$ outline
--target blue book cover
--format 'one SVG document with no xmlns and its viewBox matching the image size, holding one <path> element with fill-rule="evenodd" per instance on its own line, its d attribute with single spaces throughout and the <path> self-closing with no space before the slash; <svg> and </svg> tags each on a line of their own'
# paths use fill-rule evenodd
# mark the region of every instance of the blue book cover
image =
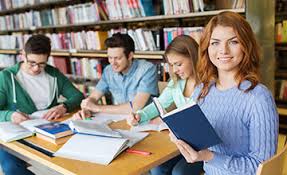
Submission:
<svg viewBox="0 0 287 175">
<path fill-rule="evenodd" d="M 190 104 L 177 109 L 166 114 L 164 114 L 159 102 L 154 99 L 155 105 L 159 111 L 161 118 L 165 122 L 176 137 L 186 142 L 197 151 L 205 149 L 218 144 L 222 142 L 212 126 L 200 108 L 197 104 Z"/>
<path fill-rule="evenodd" d="M 63 123 L 56 122 L 53 122 L 49 123 L 36 126 L 35 127 L 37 132 L 44 135 L 54 138 L 58 138 L 63 137 L 69 135 L 71 135 L 73 133 L 69 126 L 67 124 Z"/>
</svg>

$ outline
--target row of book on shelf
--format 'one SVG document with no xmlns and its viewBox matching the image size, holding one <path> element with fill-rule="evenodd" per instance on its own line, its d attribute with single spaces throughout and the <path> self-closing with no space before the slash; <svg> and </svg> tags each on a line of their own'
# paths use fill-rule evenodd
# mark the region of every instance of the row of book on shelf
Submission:
<svg viewBox="0 0 287 175">
<path fill-rule="evenodd" d="M 276 23 L 275 28 L 275 37 L 276 43 L 287 43 L 287 20 L 283 20 L 280 22 Z"/>
<path fill-rule="evenodd" d="M 97 3 L 85 3 L 71 6 L 52 9 L 45 9 L 40 11 L 36 11 L 32 10 L 28 12 L 16 14 L 1 16 L 0 19 L 0 30 L 4 30 L 27 29 L 32 29 L 36 27 L 50 26 L 61 25 L 73 24 L 86 23 L 95 22 L 100 20 L 97 10 Z"/>
<path fill-rule="evenodd" d="M 220 0 L 214 1 L 194 0 L 183 0 L 179 1 L 169 0 L 163 0 L 164 12 L 165 15 L 182 14 L 193 12 L 200 12 L 213 10 L 220 9 L 235 9 L 244 8 L 245 4 L 244 0 Z"/>
<path fill-rule="evenodd" d="M 104 42 L 108 37 L 117 32 L 126 33 L 132 37 L 135 42 L 135 49 L 141 51 L 149 51 L 164 50 L 167 46 L 176 36 L 181 35 L 188 35 L 194 38 L 198 43 L 204 29 L 203 27 L 170 27 L 172 28 L 154 29 L 149 29 L 139 28 L 134 30 L 130 29 L 123 28 L 117 29 L 112 29 L 108 31 L 91 31 L 71 32 L 63 33 L 65 32 L 55 33 L 45 33 L 51 40 L 53 50 L 61 49 L 70 50 L 74 49 L 79 50 L 104 50 Z M 16 49 L 14 48 L 22 49 L 25 43 L 31 35 L 29 34 L 24 34 L 16 32 L 11 35 L 0 35 L 0 49 Z"/>
<path fill-rule="evenodd" d="M 152 0 L 144 0 L 146 1 L 138 0 L 108 0 L 104 1 L 101 1 L 72 5 L 65 7 L 56 8 L 52 9 L 46 9 L 39 11 L 33 10 L 23 13 L 1 16 L 0 19 L 0 30 L 7 30 L 22 29 L 39 27 L 46 26 L 51 26 L 73 24 L 85 23 L 89 23 L 96 22 L 102 20 L 113 20 L 127 18 L 139 17 L 150 16 L 154 15 L 153 10 L 153 5 Z"/>
<path fill-rule="evenodd" d="M 276 99 L 283 100 L 287 100 L 287 80 L 276 80 L 275 83 L 276 81 L 275 88 L 276 86 L 275 90 L 276 88 L 275 95 Z"/>
<path fill-rule="evenodd" d="M 58 68 L 58 69 L 70 79 L 72 80 L 77 88 L 87 96 L 93 91 L 97 81 L 101 78 L 104 67 L 107 65 L 107 61 L 101 61 L 100 59 L 92 58 L 70 58 L 64 57 L 50 56 L 48 64 Z M 20 55 L 16 55 L 0 54 L 0 68 L 4 69 L 3 68 L 11 66 L 18 62 L 22 60 L 22 58 Z M 168 64 L 163 62 L 153 62 L 157 67 L 157 76 L 160 81 L 168 81 L 169 77 L 168 70 Z"/>
<path fill-rule="evenodd" d="M 166 15 L 175 14 L 175 15 L 201 11 L 229 8 L 244 8 L 244 0 L 234 0 L 230 3 L 219 3 L 211 4 L 207 3 L 202 0 L 184 0 L 178 1 L 166 0 L 162 0 L 162 3 L 155 3 L 151 0 L 98 0 L 95 2 L 91 2 L 52 9 L 46 9 L 38 11 L 36 10 L 31 10 L 27 12 L 17 14 L 0 16 L 0 30 L 5 31 L 5 30 L 26 29 L 33 29 L 37 27 L 62 25 L 73 24 L 91 23 L 103 20 L 115 20 L 132 18 L 149 16 L 160 15 L 161 13 L 161 9 L 163 9 L 163 14 Z M 205 7 L 212 6 L 209 8 Z M 163 7 L 156 7 L 161 6 Z"/>
<path fill-rule="evenodd" d="M 62 1 L 60 0 L 1 0 L 0 3 L 0 10 L 7 10 L 15 8 L 19 8 L 21 7 L 35 5 L 35 4 L 37 5 L 42 3 L 53 2 Z"/>
<path fill-rule="evenodd" d="M 87 79 L 93 80 L 97 80 L 101 78 L 102 74 L 102 63 L 98 59 L 80 58 L 71 58 L 67 59 L 66 57 L 60 57 L 50 56 L 49 59 L 48 64 L 58 68 L 63 74 L 78 77 L 83 77 Z M 11 66 L 22 60 L 22 59 L 20 55 L 16 55 L 0 54 L 0 67 L 4 68 L 7 67 Z"/>
</svg>

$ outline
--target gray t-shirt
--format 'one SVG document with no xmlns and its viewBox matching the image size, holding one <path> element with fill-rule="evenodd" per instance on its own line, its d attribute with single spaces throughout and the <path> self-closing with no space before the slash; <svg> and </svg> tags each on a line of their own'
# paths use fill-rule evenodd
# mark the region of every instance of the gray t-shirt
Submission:
<svg viewBox="0 0 287 175">
<path fill-rule="evenodd" d="M 42 110 L 47 108 L 51 103 L 53 99 L 53 91 L 51 87 L 53 87 L 53 81 L 49 75 L 44 71 L 43 71 L 39 74 L 34 76 L 27 73 L 20 69 L 16 76 L 17 79 L 21 85 L 26 91 L 28 93 L 35 105 L 38 110 Z"/>
</svg>

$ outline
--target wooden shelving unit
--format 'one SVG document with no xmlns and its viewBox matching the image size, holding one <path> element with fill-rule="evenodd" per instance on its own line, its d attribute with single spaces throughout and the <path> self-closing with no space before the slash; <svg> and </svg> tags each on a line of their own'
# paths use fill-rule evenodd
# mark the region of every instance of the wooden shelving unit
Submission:
<svg viewBox="0 0 287 175">
<path fill-rule="evenodd" d="M 278 108 L 280 107 L 277 108 L 279 115 L 286 116 L 287 118 L 287 109 L 285 108 Z"/>
<path fill-rule="evenodd" d="M 276 88 L 277 95 L 276 100 L 277 110 L 280 117 L 279 118 L 279 126 L 280 132 L 282 132 L 286 133 L 287 129 L 287 100 L 285 99 L 279 99 L 284 97 L 278 97 L 280 96 L 282 92 L 280 92 L 282 88 L 283 81 L 281 80 L 287 80 L 287 53 L 286 55 L 287 49 L 287 43 L 275 43 L 276 61 L 276 66 L 277 66 L 275 70 L 275 80 L 278 81 Z M 282 12 L 282 8 L 286 5 L 281 5 L 281 11 L 279 7 L 278 9 L 278 4 L 282 3 L 282 1 L 280 0 L 276 0 L 275 17 L 275 24 L 282 22 L 283 19 L 287 20 L 287 12 L 283 10 Z M 279 12 L 276 10 L 280 10 Z"/>
<path fill-rule="evenodd" d="M 107 58 L 107 51 L 97 50 L 70 50 L 72 51 L 66 50 L 52 50 L 51 55 L 54 56 L 73 57 L 79 57 L 98 58 Z M 136 51 L 134 57 L 134 58 L 141 59 L 145 59 L 162 60 L 163 58 L 164 51 Z M 0 54 L 20 54 L 20 50 L 18 49 L 13 49 L 15 50 L 9 49 L 5 50 L 5 49 L 0 50 Z"/>
<path fill-rule="evenodd" d="M 151 22 L 155 21 L 157 22 L 175 19 L 176 20 L 192 19 L 194 18 L 195 19 L 199 17 L 203 18 L 213 16 L 223 11 L 231 11 L 242 14 L 242 16 L 245 12 L 245 9 L 224 9 L 222 10 L 207 11 L 201 12 L 196 12 L 184 14 L 176 15 L 162 15 L 143 17 L 135 18 L 119 20 L 115 20 L 101 21 L 89 23 L 72 24 L 62 25 L 46 26 L 38 27 L 32 26 L 29 28 L 10 30 L 0 31 L 0 34 L 5 34 L 15 32 L 32 32 L 44 30 L 61 29 L 69 28 L 86 27 L 93 26 L 93 27 L 105 25 L 109 25 L 114 24 L 119 25 L 131 23 L 135 23 L 136 25 L 140 22 L 148 23 Z"/>
<path fill-rule="evenodd" d="M 160 15 L 116 20 L 112 20 L 80 23 L 74 24 L 56 25 L 36 27 L 37 26 L 30 26 L 26 28 L 7 30 L 0 31 L 0 35 L 11 35 L 14 33 L 30 34 L 37 33 L 57 33 L 61 32 L 66 33 L 92 30 L 107 31 L 110 29 L 119 28 L 135 29 L 138 28 L 157 28 L 161 29 L 165 27 L 187 27 L 204 26 L 211 17 L 223 11 L 232 11 L 245 16 L 245 7 L 240 9 L 226 9 L 209 11 L 199 12 L 194 12 L 185 14 L 173 15 Z M 32 10 L 37 11 L 62 7 L 90 2 L 96 2 L 92 0 L 59 0 L 38 4 L 10 9 L 8 10 L 0 11 L 0 16 L 18 14 L 28 12 Z M 66 59 L 70 59 L 76 57 L 80 58 L 99 59 L 103 65 L 107 64 L 107 51 L 101 50 L 78 50 L 72 49 L 70 50 L 52 50 L 51 56 L 60 57 L 65 57 Z M 146 59 L 155 63 L 162 63 L 164 51 L 136 51 L 134 55 L 134 59 Z M 16 55 L 21 53 L 19 49 L 0 49 L 0 54 L 9 54 Z M 69 70 L 66 76 L 72 79 L 87 81 L 96 81 L 75 75 L 70 75 L 71 71 Z M 67 66 L 70 66 L 72 62 L 68 62 Z"/>
<path fill-rule="evenodd" d="M 91 2 L 91 0 L 80 0 L 82 1 L 76 0 L 53 0 L 55 1 L 46 2 L 35 4 L 29 5 L 25 5 L 21 7 L 18 7 L 5 10 L 0 11 L 0 16 L 7 15 L 11 14 L 20 13 L 31 10 L 37 10 L 46 8 L 50 8 L 51 6 L 55 6 L 59 7 L 62 6 L 66 6 L 76 4 L 87 2 Z"/>
</svg>

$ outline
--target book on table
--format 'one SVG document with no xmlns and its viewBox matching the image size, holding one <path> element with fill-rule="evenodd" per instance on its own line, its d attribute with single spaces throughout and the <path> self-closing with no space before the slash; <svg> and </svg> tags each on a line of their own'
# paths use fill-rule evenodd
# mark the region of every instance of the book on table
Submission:
<svg viewBox="0 0 287 175">
<path fill-rule="evenodd" d="M 168 125 L 169 128 L 176 137 L 186 142 L 197 151 L 208 148 L 212 146 L 216 145 L 222 142 L 221 140 L 208 120 L 205 115 L 200 108 L 195 102 L 189 103 L 168 113 L 165 112 L 157 98 L 155 97 L 153 101 L 160 114 L 160 116 L 164 122 Z"/>
<path fill-rule="evenodd" d="M 62 138 L 57 138 L 55 139 L 45 135 L 38 133 L 36 133 L 36 137 L 37 137 L 45 141 L 52 143 L 56 145 L 59 145 L 67 142 L 70 138 L 70 136 L 60 137 Z"/>
<path fill-rule="evenodd" d="M 110 137 L 104 136 L 99 136 L 84 134 L 76 134 L 71 137 L 54 155 L 55 156 L 78 160 L 107 165 L 126 149 L 132 146 L 140 141 L 146 137 L 150 133 L 137 132 L 133 132 L 125 130 L 115 130 L 122 135 L 122 138 Z"/>
<path fill-rule="evenodd" d="M 46 123 L 49 123 L 49 121 L 42 119 L 36 119 L 32 120 L 28 120 L 24 121 L 19 124 L 16 124 L 12 122 L 0 122 L 0 139 L 5 142 L 10 142 L 16 140 L 22 139 L 33 135 L 35 132 L 35 126 L 38 125 Z"/>
<path fill-rule="evenodd" d="M 108 125 L 104 124 L 100 124 L 91 120 L 77 120 L 73 121 L 70 121 L 69 126 L 73 131 L 75 133 L 93 135 L 97 136 L 110 137 L 120 138 L 122 137 L 120 133 L 111 129 Z"/>
<path fill-rule="evenodd" d="M 74 134 L 73 133 L 68 124 L 57 122 L 51 122 L 49 123 L 35 126 L 36 130 L 35 128 L 36 133 L 39 133 L 52 138 L 55 139 L 63 137 L 70 135 Z"/>
</svg>

